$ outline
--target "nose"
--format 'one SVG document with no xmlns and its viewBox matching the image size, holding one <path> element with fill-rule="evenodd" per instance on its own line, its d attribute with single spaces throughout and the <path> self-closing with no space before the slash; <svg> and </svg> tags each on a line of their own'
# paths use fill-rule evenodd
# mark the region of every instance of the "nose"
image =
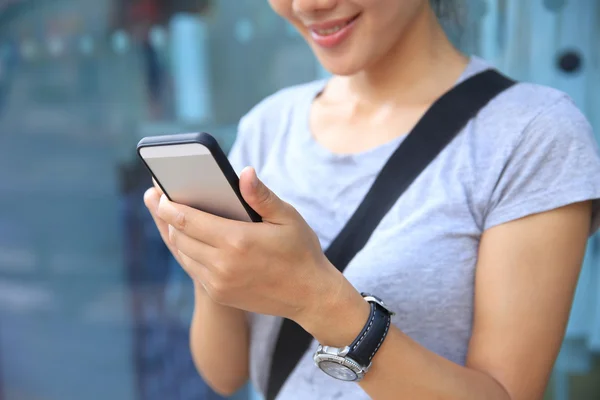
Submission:
<svg viewBox="0 0 600 400">
<path fill-rule="evenodd" d="M 296 13 L 302 15 L 313 15 L 316 13 L 326 12 L 335 9 L 335 8 L 341 0 L 293 0 L 293 8 Z"/>
</svg>

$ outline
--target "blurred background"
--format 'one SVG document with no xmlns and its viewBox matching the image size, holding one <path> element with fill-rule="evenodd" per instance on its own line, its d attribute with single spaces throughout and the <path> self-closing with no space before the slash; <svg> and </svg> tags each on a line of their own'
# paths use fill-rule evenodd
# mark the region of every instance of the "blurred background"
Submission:
<svg viewBox="0 0 600 400">
<path fill-rule="evenodd" d="M 151 182 L 135 156 L 135 145 L 142 136 L 191 131 L 209 131 L 228 149 L 234 140 L 237 120 L 257 102 L 282 87 L 326 76 L 301 38 L 260 0 L 0 0 L 0 400 L 156 400 L 221 399 L 208 389 L 194 369 L 188 350 L 188 327 L 193 305 L 192 285 L 166 251 L 143 204 L 142 195 Z M 464 50 L 484 57 L 515 78 L 553 86 L 570 93 L 600 133 L 600 0 L 465 0 L 446 24 L 453 39 Z M 592 237 L 566 338 L 546 397 L 550 400 L 600 399 L 600 239 Z M 234 397 L 238 400 L 256 398 L 250 386 Z"/>
</svg>

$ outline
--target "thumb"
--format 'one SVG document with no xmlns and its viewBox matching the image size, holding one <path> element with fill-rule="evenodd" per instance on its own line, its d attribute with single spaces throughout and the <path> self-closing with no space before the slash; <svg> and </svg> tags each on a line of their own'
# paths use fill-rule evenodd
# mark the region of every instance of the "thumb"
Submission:
<svg viewBox="0 0 600 400">
<path fill-rule="evenodd" d="M 289 207 L 258 178 L 255 169 L 247 166 L 241 173 L 240 180 L 240 190 L 243 197 L 250 207 L 256 211 L 265 221 L 280 224 L 289 220 Z"/>
</svg>

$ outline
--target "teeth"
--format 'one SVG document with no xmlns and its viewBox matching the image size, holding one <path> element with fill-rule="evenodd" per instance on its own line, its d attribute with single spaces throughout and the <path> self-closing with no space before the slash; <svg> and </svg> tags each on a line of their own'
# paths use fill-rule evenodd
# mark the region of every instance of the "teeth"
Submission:
<svg viewBox="0 0 600 400">
<path fill-rule="evenodd" d="M 334 34 L 344 28 L 349 23 L 345 23 L 328 29 L 316 29 L 315 31 L 318 35 L 323 36 L 328 36 Z"/>
<path fill-rule="evenodd" d="M 331 35 L 337 32 L 343 28 L 343 26 L 336 26 L 336 27 L 328 29 L 320 30 L 316 30 L 316 31 L 319 35 L 324 36 Z"/>
</svg>

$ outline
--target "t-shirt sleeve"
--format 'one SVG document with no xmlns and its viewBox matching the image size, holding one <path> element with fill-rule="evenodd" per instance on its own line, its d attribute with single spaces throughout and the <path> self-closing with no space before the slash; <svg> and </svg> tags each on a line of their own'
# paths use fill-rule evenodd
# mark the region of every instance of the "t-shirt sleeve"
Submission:
<svg viewBox="0 0 600 400">
<path fill-rule="evenodd" d="M 569 98 L 565 96 L 542 112 L 528 124 L 508 158 L 492 193 L 485 219 L 484 230 L 494 226 L 530 215 L 547 211 L 578 202 L 593 200 L 592 228 L 591 235 L 599 228 L 600 220 L 600 153 L 590 124 Z"/>
</svg>

